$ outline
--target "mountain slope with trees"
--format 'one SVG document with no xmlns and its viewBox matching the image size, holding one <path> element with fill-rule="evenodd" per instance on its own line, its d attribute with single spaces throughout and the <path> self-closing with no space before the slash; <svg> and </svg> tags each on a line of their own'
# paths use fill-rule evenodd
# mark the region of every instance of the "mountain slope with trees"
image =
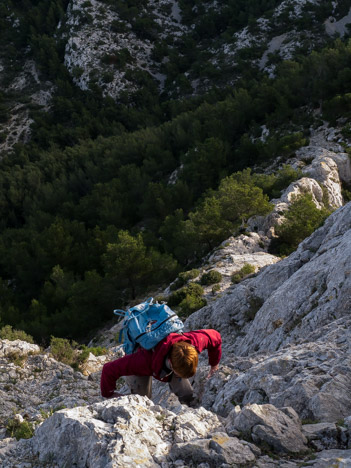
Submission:
<svg viewBox="0 0 351 468">
<path fill-rule="evenodd" d="M 161 94 L 150 76 L 140 78 L 140 87 L 117 100 L 107 95 L 96 81 L 86 91 L 79 88 L 65 65 L 68 1 L 43 1 L 13 2 L 7 0 L 1 7 L 1 63 L 6 73 L 1 74 L 0 112 L 3 130 L 16 104 L 29 107 L 32 121 L 31 139 L 0 155 L 0 316 L 3 323 L 22 328 L 44 342 L 52 335 L 81 339 L 108 319 L 113 308 L 122 307 L 135 297 L 166 285 L 182 271 L 197 267 L 207 253 L 230 235 L 239 231 L 253 214 L 267 214 L 270 201 L 297 176 L 293 171 L 284 178 L 277 169 L 273 175 L 263 172 L 279 156 L 282 163 L 308 141 L 311 126 L 319 126 L 321 117 L 335 124 L 340 117 L 346 147 L 350 136 L 351 45 L 346 36 L 307 56 L 297 54 L 294 60 L 278 61 L 272 78 L 245 57 L 234 87 L 209 85 L 207 92 L 183 94 L 175 99 L 165 88 Z M 242 5 L 242 17 L 238 23 L 228 23 L 227 18 L 236 18 L 234 2 L 227 2 L 222 5 L 212 4 L 217 13 L 213 17 L 229 34 L 236 34 L 249 18 L 260 18 L 264 12 L 277 7 L 277 1 L 255 8 L 253 1 Z M 206 49 L 205 36 L 210 18 L 199 3 L 179 2 L 184 29 L 195 23 L 191 37 Z M 111 5 L 130 25 L 134 34 L 145 35 L 149 24 L 147 16 L 138 21 L 139 11 L 150 12 L 142 1 L 139 9 L 132 3 Z M 11 92 L 8 84 L 21 74 L 23 63 L 35 63 L 23 84 Z M 44 109 L 31 99 L 40 90 L 51 92 Z M 346 16 L 345 4 L 340 2 L 336 5 L 338 17 Z M 214 28 L 213 35 L 228 40 L 229 35 Z M 210 62 L 189 45 L 203 64 Z M 176 42 L 187 37 L 173 35 Z M 329 12 L 320 10 L 322 20 Z M 174 25 L 179 12 L 173 12 Z M 94 26 L 88 17 L 84 24 Z M 131 267 L 131 258 L 139 258 Z"/>
</svg>

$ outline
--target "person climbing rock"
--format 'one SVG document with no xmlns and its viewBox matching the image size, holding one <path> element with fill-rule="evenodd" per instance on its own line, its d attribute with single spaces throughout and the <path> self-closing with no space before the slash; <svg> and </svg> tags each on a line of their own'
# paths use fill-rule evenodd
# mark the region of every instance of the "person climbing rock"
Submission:
<svg viewBox="0 0 351 468">
<path fill-rule="evenodd" d="M 181 333 L 171 333 L 156 345 L 153 350 L 146 350 L 140 347 L 136 352 L 105 364 L 102 371 L 101 380 L 101 395 L 106 398 L 111 398 L 123 396 L 116 391 L 116 382 L 121 376 L 125 377 L 132 394 L 138 394 L 144 396 L 152 397 L 152 377 L 160 381 L 168 383 L 171 391 L 178 397 L 181 403 L 194 406 L 196 402 L 193 393 L 193 388 L 188 379 L 195 375 L 198 363 L 198 354 L 207 348 L 210 368 L 207 378 L 211 377 L 217 370 L 221 357 L 221 346 L 222 342 L 220 333 L 212 329 L 207 329 Z"/>
</svg>

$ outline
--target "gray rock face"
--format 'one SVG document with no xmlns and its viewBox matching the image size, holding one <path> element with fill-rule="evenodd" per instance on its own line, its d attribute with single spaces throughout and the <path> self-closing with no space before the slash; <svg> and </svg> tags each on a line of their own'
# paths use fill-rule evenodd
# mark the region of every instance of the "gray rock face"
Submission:
<svg viewBox="0 0 351 468">
<path fill-rule="evenodd" d="M 88 5 L 84 0 L 71 0 L 67 12 L 67 20 L 62 32 L 68 39 L 65 50 L 65 57 L 64 61 L 76 84 L 83 90 L 87 90 L 92 82 L 96 82 L 105 94 L 117 99 L 122 91 L 134 92 L 139 86 L 133 78 L 135 70 L 147 72 L 156 80 L 162 89 L 166 77 L 160 73 L 160 63 L 156 63 L 152 56 L 154 45 L 148 38 L 140 39 L 132 28 L 131 24 L 121 18 L 114 7 L 96 0 L 91 0 Z M 167 0 L 156 1 L 149 0 L 146 7 L 139 5 L 140 13 L 154 16 L 155 21 L 162 31 L 160 37 L 175 38 L 184 34 L 187 28 L 180 23 L 177 13 L 178 3 Z M 171 7 L 172 13 L 168 14 L 164 11 Z"/>
<path fill-rule="evenodd" d="M 339 450 L 336 449 L 332 450 L 325 450 L 316 454 L 316 459 L 310 462 L 307 466 L 314 468 L 331 468 L 335 467 L 342 468 L 347 468 L 351 467 L 351 450 Z"/>
<path fill-rule="evenodd" d="M 346 324 L 343 319 L 331 326 L 337 328 L 314 343 L 291 346 L 284 350 L 276 352 L 269 356 L 262 354 L 250 360 L 237 358 L 232 361 L 232 372 L 230 377 L 218 384 L 220 389 L 214 396 L 213 400 L 208 400 L 208 406 L 213 405 L 213 409 L 221 414 L 228 414 L 232 404 L 261 403 L 270 403 L 280 407 L 289 405 L 295 409 L 301 418 L 319 421 L 337 421 L 351 413 L 350 401 L 347 396 L 350 390 L 350 374 L 347 368 L 350 362 L 349 347 L 348 341 L 350 337 L 348 329 L 342 334 L 343 327 L 347 327 L 351 324 L 350 319 Z M 339 341 L 333 344 L 333 340 Z"/>
<path fill-rule="evenodd" d="M 176 444 L 171 449 L 170 458 L 175 461 L 181 459 L 188 463 L 195 463 L 197 467 L 201 463 L 206 463 L 211 467 L 215 467 L 227 464 L 235 468 L 247 463 L 254 462 L 256 459 L 254 452 L 260 455 L 260 451 L 255 447 L 253 450 L 253 444 L 249 444 L 234 437 L 230 437 L 225 433 L 219 432 L 214 434 L 208 439 L 199 439 L 184 443 Z"/>
<path fill-rule="evenodd" d="M 179 405 L 172 412 L 155 405 L 146 397 L 135 395 L 107 401 L 90 406 L 74 408 L 57 412 L 39 427 L 32 442 L 33 452 L 42 464 L 50 460 L 52 464 L 82 467 L 121 467 L 132 466 L 155 467 L 166 461 L 171 445 L 175 442 L 180 445 L 204 438 L 222 427 L 217 417 L 203 408 L 196 410 L 191 410 Z M 242 450 L 247 459 L 250 455 L 252 460 L 256 459 L 250 450 L 244 446 Z"/>
<path fill-rule="evenodd" d="M 11 97 L 11 109 L 9 118 L 4 121 L 0 122 L 0 132 L 4 135 L 0 142 L 0 156 L 11 151 L 16 143 L 26 143 L 30 140 L 31 134 L 30 126 L 34 123 L 30 113 L 29 103 L 38 106 L 47 111 L 50 105 L 54 87 L 53 83 L 44 80 L 40 74 L 36 64 L 29 56 L 28 52 L 21 56 L 21 63 L 17 62 L 16 71 L 11 71 L 7 63 L 6 66 L 6 74 L 10 74 L 11 78 L 7 77 L 4 81 L 2 72 L 4 69 L 0 61 L 0 90 Z M 18 22 L 16 28 L 20 27 Z"/>
<path fill-rule="evenodd" d="M 234 414 L 230 413 L 227 420 L 229 420 L 228 424 L 247 436 L 252 438 L 255 443 L 266 443 L 278 453 L 299 453 L 307 451 L 307 438 L 302 434 L 301 425 L 298 416 L 292 408 L 287 408 L 286 412 L 278 409 L 272 405 L 261 405 L 253 404 L 245 406 L 238 414 L 235 410 Z"/>
<path fill-rule="evenodd" d="M 224 335 L 233 337 L 236 322 L 241 327 L 241 334 L 245 334 L 245 338 L 236 339 L 232 350 L 241 355 L 259 351 L 273 351 L 293 342 L 304 342 L 309 334 L 324 325 L 348 315 L 351 299 L 349 295 L 351 276 L 349 270 L 351 255 L 351 203 L 349 203 L 329 217 L 323 227 L 319 229 L 309 238 L 302 242 L 296 252 L 277 264 L 266 267 L 257 277 L 247 280 L 235 287 L 229 295 L 216 301 L 215 306 L 206 307 L 195 313 L 185 322 L 189 329 L 210 324 L 211 321 Z M 249 312 L 250 302 L 256 296 L 257 310 L 253 320 L 249 321 L 245 316 Z"/>
<path fill-rule="evenodd" d="M 5 357 L 17 356 L 18 357 L 24 357 L 30 354 L 39 354 L 40 350 L 39 346 L 34 344 L 29 343 L 19 340 L 11 341 L 4 339 L 6 340 L 0 340 L 0 358 Z"/>
<path fill-rule="evenodd" d="M 303 168 L 304 174 L 320 183 L 327 190 L 329 205 L 333 207 L 341 207 L 343 204 L 343 199 L 341 191 L 341 182 L 350 183 L 351 179 L 351 162 L 347 153 L 339 152 L 337 153 L 321 147 L 306 146 L 308 147 L 301 148 L 297 153 L 298 157 L 301 161 L 305 158 L 313 158 L 311 163 Z"/>
<path fill-rule="evenodd" d="M 344 438 L 344 442 L 348 441 L 347 440 L 346 434 L 343 434 L 343 430 L 338 428 L 335 423 L 319 423 L 317 424 L 307 424 L 303 426 L 303 433 L 308 440 L 310 445 L 316 449 L 320 450 L 327 449 L 336 449 L 340 447 L 340 439 Z"/>
<path fill-rule="evenodd" d="M 289 343 L 307 339 L 308 334 L 330 322 L 348 314 L 351 302 L 349 294 L 351 283 L 349 268 L 351 260 L 351 204 L 349 203 L 328 218 L 324 226 L 315 232 L 312 236 L 301 243 L 297 251 L 288 258 L 277 265 L 270 266 L 263 272 L 263 276 L 273 284 L 278 285 L 266 300 L 253 321 L 249 326 L 244 340 L 238 340 L 236 350 L 245 355 L 254 351 L 274 350 Z M 281 284 L 280 273 L 285 268 L 289 276 Z M 255 288 L 255 281 L 249 287 L 261 292 L 263 287 Z M 260 284 L 265 283 L 264 278 L 259 278 Z"/>
<path fill-rule="evenodd" d="M 99 377 L 94 381 L 78 372 L 73 371 L 72 367 L 55 360 L 51 354 L 40 350 L 39 346 L 21 341 L 0 340 L 0 395 L 2 403 L 0 407 L 0 422 L 2 426 L 6 426 L 8 420 L 13 418 L 14 414 L 18 413 L 24 415 L 31 423 L 38 424 L 42 422 L 44 417 L 61 408 L 90 404 L 100 398 Z M 112 352 L 107 356 L 103 356 L 98 360 L 88 361 L 88 366 L 91 371 L 99 370 L 100 375 L 102 364 L 101 359 L 109 360 L 118 357 Z"/>
<path fill-rule="evenodd" d="M 300 196 L 305 194 L 310 193 L 315 204 L 320 210 L 323 206 L 323 191 L 321 187 L 315 179 L 311 177 L 304 177 L 289 185 L 289 186 L 283 194 L 280 200 L 284 203 L 290 204 Z M 342 205 L 339 203 L 338 207 Z"/>
<path fill-rule="evenodd" d="M 351 202 L 329 217 L 324 225 L 300 245 L 297 251 L 287 258 L 262 270 L 257 277 L 248 279 L 233 288 L 229 294 L 192 315 L 185 324 L 189 330 L 204 327 L 219 329 L 223 337 L 223 371 L 206 383 L 200 373 L 196 377 L 195 385 L 204 405 L 223 415 L 227 415 L 236 404 L 244 405 L 249 403 L 272 404 L 278 407 L 292 406 L 301 417 L 319 421 L 334 422 L 351 414 L 351 404 L 348 396 L 351 390 L 350 354 L 351 350 L 351 292 Z"/>
</svg>

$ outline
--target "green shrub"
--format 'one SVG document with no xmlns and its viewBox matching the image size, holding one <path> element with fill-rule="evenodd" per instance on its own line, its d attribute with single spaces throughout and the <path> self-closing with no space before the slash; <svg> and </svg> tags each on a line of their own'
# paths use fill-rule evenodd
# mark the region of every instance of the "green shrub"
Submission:
<svg viewBox="0 0 351 468">
<path fill-rule="evenodd" d="M 84 345 L 81 348 L 80 352 L 77 357 L 77 360 L 79 364 L 81 364 L 85 362 L 88 358 L 89 354 L 91 353 L 95 356 L 99 356 L 107 354 L 107 349 L 100 346 L 96 347 L 88 347 Z"/>
<path fill-rule="evenodd" d="M 218 283 L 222 280 L 222 274 L 219 272 L 215 270 L 211 270 L 210 272 L 206 273 L 205 273 L 201 276 L 200 283 L 203 285 L 209 285 L 213 284 Z"/>
<path fill-rule="evenodd" d="M 87 359 L 90 353 L 97 356 L 103 355 L 107 353 L 107 349 L 99 346 L 97 347 L 88 347 L 83 345 L 79 348 L 77 342 L 70 342 L 69 340 L 61 338 L 51 337 L 50 348 L 51 353 L 54 357 L 57 360 L 71 366 L 76 370 L 79 370 L 79 366 L 84 363 Z"/>
<path fill-rule="evenodd" d="M 21 340 L 21 341 L 25 341 L 29 343 L 34 343 L 33 337 L 24 332 L 25 331 L 13 329 L 11 325 L 6 325 L 0 329 L 0 338 L 2 339 L 6 339 L 10 341 Z"/>
<path fill-rule="evenodd" d="M 180 315 L 183 317 L 187 317 L 197 310 L 198 310 L 203 307 L 207 304 L 207 301 L 203 298 L 201 296 L 197 296 L 187 295 L 184 300 L 180 303 L 179 308 L 180 306 Z"/>
<path fill-rule="evenodd" d="M 283 165 L 283 167 L 274 174 L 254 174 L 253 177 L 256 184 L 268 195 L 270 199 L 275 198 L 279 198 L 283 189 L 287 188 L 292 182 L 302 177 L 302 171 L 299 169 L 295 169 L 289 165 Z"/>
<path fill-rule="evenodd" d="M 183 279 L 184 281 L 185 282 L 190 281 L 188 280 L 195 279 L 198 275 L 199 277 L 200 271 L 197 269 L 194 269 L 187 271 L 179 274 L 179 278 Z"/>
<path fill-rule="evenodd" d="M 221 289 L 219 284 L 218 283 L 216 284 L 212 287 L 212 294 L 214 295 Z"/>
<path fill-rule="evenodd" d="M 178 306 L 182 300 L 186 297 L 186 288 L 182 288 L 172 293 L 168 298 L 167 302 L 168 306 L 172 308 L 173 307 Z"/>
<path fill-rule="evenodd" d="M 243 278 L 240 274 L 241 273 L 233 273 L 231 276 L 231 280 L 233 284 L 236 284 L 240 282 Z"/>
<path fill-rule="evenodd" d="M 349 123 L 347 123 L 342 129 L 341 131 L 342 135 L 346 138 L 351 138 L 351 124 Z"/>
<path fill-rule="evenodd" d="M 45 410 L 42 408 L 39 409 L 41 416 L 43 420 L 47 419 L 52 416 L 55 412 L 66 408 L 66 406 L 64 405 L 60 405 L 56 407 L 52 407 L 47 410 Z"/>
<path fill-rule="evenodd" d="M 24 363 L 26 359 L 26 356 L 22 355 L 18 352 L 12 352 L 6 356 L 8 360 L 14 364 L 19 367 L 23 367 Z"/>
<path fill-rule="evenodd" d="M 15 419 L 10 419 L 12 420 L 9 420 L 6 427 L 7 433 L 8 433 L 10 437 L 15 437 L 17 440 L 22 439 L 28 439 L 34 436 L 34 429 L 32 424 L 27 421 L 20 422 Z"/>
<path fill-rule="evenodd" d="M 240 271 L 232 274 L 231 279 L 232 283 L 236 284 L 238 283 L 247 276 L 255 272 L 255 268 L 253 265 L 249 264 L 245 264 L 241 269 Z"/>
<path fill-rule="evenodd" d="M 302 173 L 301 169 L 295 169 L 289 165 L 284 165 L 282 169 L 281 169 L 275 174 L 276 178 L 272 188 L 272 197 L 278 198 L 281 194 L 282 190 L 286 188 L 294 181 L 302 177 Z"/>
<path fill-rule="evenodd" d="M 251 274 L 255 272 L 255 267 L 253 265 L 249 264 L 245 264 L 240 271 L 241 271 L 243 275 L 247 275 Z"/>
<path fill-rule="evenodd" d="M 174 290 L 178 289 L 183 286 L 189 281 L 198 277 L 200 273 L 201 272 L 197 269 L 192 269 L 192 270 L 181 272 L 175 282 L 171 285 L 170 290 Z"/>
<path fill-rule="evenodd" d="M 295 200 L 284 215 L 285 219 L 284 223 L 276 227 L 275 231 L 278 236 L 271 244 L 270 251 L 273 253 L 278 253 L 281 255 L 288 255 L 295 250 L 302 241 L 313 233 L 315 229 L 321 226 L 331 211 L 325 208 L 319 210 L 314 203 L 311 194 L 307 194 L 295 199 Z"/>
<path fill-rule="evenodd" d="M 204 292 L 203 288 L 199 284 L 195 283 L 189 283 L 188 285 L 177 291 L 171 294 L 168 300 L 168 304 L 170 307 L 174 307 L 178 306 L 180 315 L 184 317 L 188 316 L 195 311 L 206 305 L 207 303 L 205 299 L 202 296 Z"/>
<path fill-rule="evenodd" d="M 50 350 L 55 359 L 66 364 L 71 365 L 74 361 L 76 347 L 76 343 L 72 343 L 67 339 L 61 338 L 57 338 L 52 336 L 50 343 Z"/>
<path fill-rule="evenodd" d="M 167 302 L 167 300 L 166 296 L 162 295 L 158 295 L 154 297 L 155 302 L 161 303 L 166 302 Z"/>
<path fill-rule="evenodd" d="M 351 183 L 348 183 L 342 182 L 342 186 L 341 191 L 344 202 L 345 203 L 351 201 Z"/>
<path fill-rule="evenodd" d="M 351 191 L 346 189 L 342 189 L 342 194 L 344 202 L 347 203 L 347 202 L 351 201 Z"/>
</svg>

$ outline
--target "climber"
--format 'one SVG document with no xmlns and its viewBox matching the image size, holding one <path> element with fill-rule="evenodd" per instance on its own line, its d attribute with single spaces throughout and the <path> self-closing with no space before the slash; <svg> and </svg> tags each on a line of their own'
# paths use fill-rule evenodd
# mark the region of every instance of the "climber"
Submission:
<svg viewBox="0 0 351 468">
<path fill-rule="evenodd" d="M 170 390 L 178 396 L 180 402 L 193 407 L 196 403 L 193 393 L 193 389 L 188 379 L 195 375 L 198 363 L 198 354 L 207 348 L 210 368 L 207 378 L 211 377 L 218 369 L 218 365 L 221 357 L 221 334 L 215 330 L 208 329 L 181 333 L 171 333 L 155 346 L 154 350 L 146 350 L 140 347 L 135 353 L 126 355 L 103 366 L 101 378 L 101 393 L 103 397 L 108 398 L 123 396 L 115 390 L 116 382 L 120 377 L 125 376 L 132 393 L 147 396 L 151 399 L 152 393 L 152 377 L 160 381 L 169 383 Z"/>
</svg>

